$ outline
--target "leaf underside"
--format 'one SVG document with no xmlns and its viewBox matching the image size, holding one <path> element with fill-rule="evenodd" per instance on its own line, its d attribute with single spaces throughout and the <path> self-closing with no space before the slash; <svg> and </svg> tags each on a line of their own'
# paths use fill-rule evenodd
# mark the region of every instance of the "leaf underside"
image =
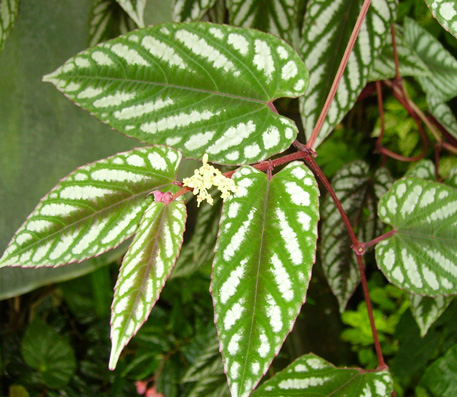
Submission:
<svg viewBox="0 0 457 397">
<path fill-rule="evenodd" d="M 317 236 L 318 206 L 318 189 L 312 173 L 301 163 L 295 162 L 290 164 L 270 180 L 265 174 L 250 167 L 243 167 L 236 171 L 233 178 L 239 189 L 238 193 L 226 200 L 216 249 L 211 288 L 215 309 L 215 320 L 219 335 L 221 352 L 232 395 L 248 396 L 267 369 L 290 331 L 304 301 L 315 257 L 315 248 Z"/>
<path fill-rule="evenodd" d="M 287 149 L 296 137 L 297 129 L 293 121 L 272 111 L 272 101 L 280 97 L 294 97 L 303 95 L 308 79 L 307 70 L 293 49 L 276 37 L 254 30 L 196 22 L 179 24 L 169 23 L 141 29 L 82 52 L 51 74 L 44 77 L 46 81 L 52 82 L 71 99 L 100 119 L 125 134 L 148 143 L 169 145 L 181 150 L 184 156 L 199 159 L 207 152 L 212 162 L 235 164 L 254 163 Z"/>
</svg>

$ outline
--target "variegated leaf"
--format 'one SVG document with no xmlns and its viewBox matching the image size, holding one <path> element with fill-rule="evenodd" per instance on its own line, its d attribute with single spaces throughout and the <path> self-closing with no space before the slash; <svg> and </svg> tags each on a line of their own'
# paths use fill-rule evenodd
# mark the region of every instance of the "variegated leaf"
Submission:
<svg viewBox="0 0 457 397">
<path fill-rule="evenodd" d="M 3 49 L 7 39 L 15 24 L 19 9 L 19 0 L 0 0 L 0 53 Z"/>
<path fill-rule="evenodd" d="M 410 47 L 407 41 L 405 40 L 402 27 L 395 24 L 396 46 L 399 62 L 400 76 L 430 76 L 430 71 L 419 56 L 414 49 Z M 386 41 L 380 56 L 374 60 L 374 64 L 368 79 L 370 81 L 377 81 L 395 78 L 396 74 L 392 41 L 392 36 L 388 34 L 386 37 Z"/>
<path fill-rule="evenodd" d="M 116 0 L 130 17 L 134 20 L 137 25 L 141 28 L 145 26 L 144 21 L 144 9 L 146 5 L 146 0 Z"/>
<path fill-rule="evenodd" d="M 406 290 L 422 295 L 436 296 L 438 295 L 457 294 L 457 230 L 455 226 L 457 221 L 457 190 L 436 182 L 423 180 L 415 177 L 408 177 L 397 181 L 389 191 L 381 198 L 378 210 L 381 220 L 394 228 L 395 234 L 377 244 L 376 249 L 376 258 L 378 266 L 392 283 Z"/>
<path fill-rule="evenodd" d="M 143 212 L 152 199 L 147 196 L 155 189 L 169 189 L 175 178 L 181 155 L 174 149 L 162 146 L 146 147 L 123 153 L 80 167 L 63 179 L 41 201 L 25 222 L 16 233 L 0 261 L 0 267 L 7 266 L 37 267 L 48 266 L 57 266 L 68 263 L 77 262 L 102 253 L 117 246 L 134 234 Z"/>
<path fill-rule="evenodd" d="M 383 226 L 376 216 L 377 201 L 388 189 L 393 182 L 392 178 L 386 169 L 379 169 L 372 179 L 370 175 L 368 164 L 362 161 L 356 161 L 345 166 L 337 172 L 332 180 L 332 186 L 345 211 L 349 218 L 353 227 L 358 231 L 357 236 L 360 241 L 369 241 L 376 237 Z M 328 194 L 323 201 L 322 208 L 321 247 L 320 252 L 323 269 L 331 289 L 339 303 L 340 312 L 344 311 L 348 302 L 360 280 L 360 276 L 356 259 L 352 247 L 352 242 L 338 210 L 330 196 Z"/>
<path fill-rule="evenodd" d="M 453 299 L 453 297 L 440 296 L 434 297 L 428 297 L 414 294 L 410 294 L 409 299 L 411 311 L 416 322 L 419 326 L 421 337 L 424 337 L 427 333 L 431 325 L 442 315 Z"/>
<path fill-rule="evenodd" d="M 436 180 L 435 175 L 435 166 L 431 160 L 421 160 L 414 165 L 405 175 L 407 177 L 415 177 L 427 180 L 434 181 Z"/>
<path fill-rule="evenodd" d="M 187 214 L 185 204 L 181 201 L 174 201 L 170 203 L 152 202 L 144 213 L 137 231 L 122 264 L 117 282 L 112 306 L 111 325 L 111 334 L 112 346 L 109 364 L 109 368 L 113 370 L 116 366 L 120 353 L 132 337 L 136 334 L 148 317 L 151 310 L 158 298 L 163 287 L 171 272 L 181 247 Z"/>
<path fill-rule="evenodd" d="M 306 135 L 310 136 L 325 102 L 338 68 L 339 64 L 360 11 L 363 0 L 309 0 L 303 31 L 303 44 L 301 50 L 302 57 L 310 72 L 310 85 L 306 96 L 300 99 L 301 105 L 301 113 Z M 375 60 L 381 53 L 384 44 L 390 32 L 390 28 L 396 14 L 397 0 L 373 0 L 363 24 L 334 99 L 315 145 L 316 146 L 324 140 L 341 120 L 354 104 L 359 94 L 366 84 Z"/>
<path fill-rule="evenodd" d="M 94 0 L 89 19 L 89 46 L 93 46 L 99 43 L 118 36 L 134 29 L 136 25 L 134 23 L 115 0 Z"/>
<path fill-rule="evenodd" d="M 202 18 L 205 13 L 216 3 L 216 0 L 173 0 L 173 13 L 172 15 L 173 21 L 180 22 L 192 21 L 196 21 Z"/>
<path fill-rule="evenodd" d="M 299 3 L 303 0 L 228 0 L 227 5 L 230 23 L 239 26 L 256 28 L 273 34 L 283 39 L 294 47 L 298 47 L 299 31 L 297 16 L 299 9 Z"/>
<path fill-rule="evenodd" d="M 454 0 L 425 0 L 432 14 L 438 21 L 444 29 L 448 31 L 457 38 L 457 2 Z"/>
<path fill-rule="evenodd" d="M 415 77 L 420 84 L 425 93 L 429 96 L 435 97 L 443 102 L 445 102 L 457 96 L 457 61 L 443 46 L 436 38 L 412 19 L 406 17 L 404 23 L 404 35 L 411 48 L 413 48 L 428 68 L 430 72 L 430 77 L 420 76 Z"/>
<path fill-rule="evenodd" d="M 428 95 L 427 100 L 429 107 L 430 112 L 435 118 L 451 135 L 457 139 L 457 120 L 454 114 L 448 105 L 442 100 L 434 96 Z"/>
<path fill-rule="evenodd" d="M 211 289 L 215 308 L 215 318 L 225 370 L 233 396 L 248 396 L 266 371 L 290 331 L 304 301 L 315 257 L 315 248 L 317 236 L 318 206 L 318 189 L 312 173 L 303 164 L 296 162 L 290 164 L 270 180 L 265 174 L 250 167 L 242 167 L 232 176 L 240 191 L 225 202 L 214 263 Z"/>
<path fill-rule="evenodd" d="M 293 49 L 276 37 L 253 30 L 201 23 L 168 23 L 139 30 L 80 53 L 44 79 L 52 82 L 70 98 L 105 122 L 128 135 L 149 143 L 163 143 L 182 150 L 184 156 L 201 159 L 206 152 L 214 162 L 232 164 L 251 163 L 259 161 L 288 148 L 296 137 L 297 129 L 293 121 L 276 113 L 271 102 L 282 96 L 298 96 L 303 94 L 307 84 L 307 70 Z"/>
<path fill-rule="evenodd" d="M 257 390 L 253 393 L 252 397 L 269 396 L 281 396 L 285 397 L 294 396 L 310 396 L 355 397 L 368 396 L 385 397 L 390 396 L 393 390 L 393 383 L 390 375 L 388 371 L 365 371 L 359 368 L 338 368 L 321 358 L 313 354 L 308 354 L 300 357 L 291 364 L 285 369 L 266 382 Z"/>
</svg>

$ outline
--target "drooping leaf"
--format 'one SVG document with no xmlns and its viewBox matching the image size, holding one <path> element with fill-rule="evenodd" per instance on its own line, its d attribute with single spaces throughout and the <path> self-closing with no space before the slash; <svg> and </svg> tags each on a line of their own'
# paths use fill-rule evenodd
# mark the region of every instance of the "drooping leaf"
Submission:
<svg viewBox="0 0 457 397">
<path fill-rule="evenodd" d="M 272 101 L 283 96 L 298 96 L 303 94 L 307 84 L 307 71 L 296 53 L 280 39 L 258 31 L 196 22 L 183 24 L 168 23 L 138 30 L 83 52 L 68 61 L 44 80 L 52 82 L 70 98 L 105 122 L 128 135 L 149 143 L 163 143 L 181 149 L 184 156 L 201 159 L 206 152 L 214 162 L 235 164 L 256 162 L 288 148 L 296 136 L 297 129 L 293 121 L 279 115 L 272 110 Z"/>
<path fill-rule="evenodd" d="M 118 3 L 116 0 L 94 0 L 89 19 L 89 46 L 93 46 L 99 43 L 126 33 L 134 29 L 136 25 L 133 21 Z"/>
<path fill-rule="evenodd" d="M 434 362 L 427 368 L 423 377 L 422 376 L 421 384 L 425 385 L 433 394 L 433 396 L 448 397 L 454 397 L 457 393 L 457 378 L 456 374 L 457 362 L 457 345 L 455 345 L 447 351 L 445 355 Z"/>
<path fill-rule="evenodd" d="M 18 13 L 19 9 L 19 0 L 0 0 L 0 53 L 3 49 L 9 35 L 14 27 Z"/>
<path fill-rule="evenodd" d="M 65 178 L 41 200 L 36 208 L 16 233 L 0 261 L 0 267 L 7 266 L 37 267 L 48 266 L 57 266 L 68 263 L 77 262 L 102 253 L 119 245 L 134 233 L 143 212 L 152 199 L 147 196 L 155 189 L 167 189 L 173 183 L 181 157 L 180 153 L 173 149 L 164 146 L 146 147 L 123 153 L 80 167 Z"/>
<path fill-rule="evenodd" d="M 443 127 L 453 136 L 457 139 L 457 120 L 455 116 L 449 106 L 442 100 L 434 96 L 428 95 L 427 100 L 429 107 L 430 113 L 434 116 L 436 120 L 440 122 Z"/>
<path fill-rule="evenodd" d="M 399 60 L 399 68 L 401 76 L 429 76 L 430 72 L 428 68 L 413 48 L 411 48 L 406 40 L 405 40 L 402 27 L 398 25 L 395 25 L 396 45 L 397 53 Z M 373 68 L 370 73 L 368 80 L 371 81 L 376 81 L 395 78 L 396 74 L 393 49 L 392 40 L 392 36 L 389 34 L 386 35 L 386 41 L 380 56 L 374 60 Z"/>
<path fill-rule="evenodd" d="M 356 161 L 345 166 L 337 172 L 332 180 L 332 186 L 346 213 L 352 225 L 357 231 L 357 236 L 360 241 L 369 241 L 376 237 L 382 226 L 376 216 L 377 201 L 385 193 L 392 183 L 392 178 L 386 169 L 379 169 L 372 179 L 370 175 L 368 164 L 362 161 Z M 323 201 L 322 210 L 321 247 L 320 251 L 323 270 L 332 291 L 338 300 L 340 311 L 343 312 L 360 279 L 360 275 L 351 240 L 337 208 L 328 194 Z"/>
<path fill-rule="evenodd" d="M 419 327 L 422 338 L 426 335 L 429 328 L 443 313 L 452 301 L 453 297 L 440 296 L 434 297 L 428 297 L 414 294 L 410 294 L 409 299 L 411 311 L 415 320 Z"/>
<path fill-rule="evenodd" d="M 445 102 L 457 96 L 457 61 L 443 46 L 436 38 L 412 19 L 406 17 L 404 23 L 404 36 L 411 48 L 413 48 L 428 68 L 430 72 L 430 77 L 420 76 L 415 77 L 420 84 L 425 93 L 429 96 L 435 97 L 443 102 Z"/>
<path fill-rule="evenodd" d="M 228 0 L 227 5 L 229 12 L 229 22 L 234 25 L 254 28 L 271 33 L 281 38 L 293 46 L 298 46 L 299 29 L 297 17 L 301 0 Z"/>
<path fill-rule="evenodd" d="M 372 396 L 383 397 L 390 396 L 393 389 L 393 383 L 388 371 L 382 371 L 368 372 L 358 368 L 338 368 L 321 358 L 313 354 L 307 354 L 297 359 L 285 369 L 267 381 L 253 393 L 253 397 L 268 396 L 321 396 L 344 397 Z"/>
<path fill-rule="evenodd" d="M 144 21 L 144 11 L 146 4 L 146 0 L 116 0 L 130 17 L 134 20 L 137 25 L 141 28 L 145 26 Z"/>
<path fill-rule="evenodd" d="M 394 228 L 395 234 L 377 244 L 376 249 L 376 258 L 378 266 L 392 283 L 406 290 L 422 295 L 434 296 L 452 294 L 457 294 L 457 230 L 455 226 L 457 219 L 457 190 L 436 182 L 423 180 L 415 177 L 408 177 L 397 181 L 389 191 L 381 198 L 378 209 L 381 220 Z"/>
<path fill-rule="evenodd" d="M 216 0 L 173 0 L 173 13 L 172 15 L 173 21 L 179 22 L 194 21 L 201 19 L 204 14 L 216 3 Z"/>
<path fill-rule="evenodd" d="M 133 241 L 123 261 L 115 289 L 115 293 L 112 306 L 111 325 L 111 335 L 112 345 L 109 368 L 113 370 L 123 349 L 147 319 L 152 308 L 159 297 L 161 291 L 172 270 L 181 247 L 185 227 L 186 213 L 186 207 L 182 201 L 174 201 L 168 204 L 163 202 L 153 202 L 144 213 Z"/>
<path fill-rule="evenodd" d="M 270 180 L 265 174 L 250 167 L 241 167 L 232 177 L 240 191 L 226 200 L 216 249 L 211 288 L 215 309 L 215 320 L 219 335 L 221 352 L 232 395 L 248 396 L 267 369 L 290 331 L 304 301 L 315 257 L 315 246 L 317 237 L 318 205 L 318 189 L 312 173 L 301 163 L 295 162 L 290 164 Z"/>
<path fill-rule="evenodd" d="M 362 5 L 363 0 L 329 0 L 325 1 L 317 0 L 309 0 L 303 30 L 303 44 L 301 48 L 302 57 L 310 72 L 310 85 L 306 96 L 300 99 L 301 105 L 301 114 L 306 135 L 310 136 L 312 132 L 326 99 Z M 351 55 L 334 99 L 315 145 L 316 146 L 324 140 L 354 104 L 359 94 L 366 84 L 375 60 L 381 54 L 382 48 L 390 32 L 390 26 L 395 18 L 397 4 L 396 0 L 373 0 Z"/>
<path fill-rule="evenodd" d="M 457 38 L 457 3 L 453 0 L 425 0 L 432 14 L 438 21 L 444 29 L 448 31 Z"/>
</svg>

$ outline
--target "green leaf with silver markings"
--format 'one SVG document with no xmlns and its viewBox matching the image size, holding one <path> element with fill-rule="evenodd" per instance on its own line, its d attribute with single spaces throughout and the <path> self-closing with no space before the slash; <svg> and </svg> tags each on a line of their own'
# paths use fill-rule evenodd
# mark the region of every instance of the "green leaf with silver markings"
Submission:
<svg viewBox="0 0 457 397">
<path fill-rule="evenodd" d="M 144 213 L 137 231 L 122 264 L 117 282 L 112 306 L 111 325 L 111 334 L 112 346 L 109 364 L 109 368 L 113 370 L 123 349 L 147 319 L 152 308 L 159 297 L 161 291 L 172 270 L 181 247 L 187 214 L 184 202 L 176 200 L 170 203 L 158 202 L 152 202 Z"/>
<path fill-rule="evenodd" d="M 409 299 L 411 312 L 420 330 L 421 337 L 424 337 L 427 333 L 431 325 L 441 316 L 452 301 L 453 297 L 442 296 L 430 297 L 413 294 L 410 294 Z"/>
<path fill-rule="evenodd" d="M 205 13 L 207 13 L 210 8 L 213 7 L 217 0 L 173 0 L 172 16 L 173 20 L 177 22 L 196 21 L 202 18 Z"/>
<path fill-rule="evenodd" d="M 405 175 L 405 177 L 415 177 L 427 180 L 434 181 L 436 180 L 435 175 L 435 167 L 434 163 L 430 160 L 426 159 L 427 160 L 421 160 L 415 164 L 412 168 L 409 169 Z"/>
<path fill-rule="evenodd" d="M 152 199 L 149 195 L 154 189 L 168 190 L 173 183 L 181 157 L 179 152 L 171 148 L 163 146 L 135 149 L 80 167 L 63 179 L 45 196 L 16 233 L 0 261 L 0 267 L 7 266 L 37 267 L 48 266 L 59 266 L 67 263 L 76 262 L 95 256 L 114 248 L 133 235 L 144 211 Z"/>
<path fill-rule="evenodd" d="M 378 209 L 381 220 L 394 228 L 394 234 L 376 245 L 376 258 L 378 266 L 392 283 L 408 291 L 423 295 L 432 296 L 452 294 L 457 294 L 457 230 L 455 226 L 457 219 L 457 189 L 452 188 L 433 181 L 428 181 L 414 177 L 407 177 L 397 181 L 389 191 L 381 198 Z"/>
<path fill-rule="evenodd" d="M 362 6 L 363 0 L 309 0 L 303 28 L 303 44 L 301 48 L 302 57 L 310 72 L 310 85 L 306 96 L 300 99 L 301 113 L 306 136 L 310 136 L 325 102 L 350 36 Z M 369 9 L 334 99 L 332 103 L 315 145 L 320 144 L 330 133 L 355 103 L 359 94 L 366 84 L 375 60 L 380 54 L 390 32 L 391 25 L 395 19 L 397 4 L 397 0 L 373 0 Z"/>
<path fill-rule="evenodd" d="M 318 215 L 318 188 L 312 173 L 301 163 L 295 162 L 290 164 L 270 179 L 263 173 L 250 167 L 243 167 L 234 172 L 233 179 L 240 190 L 225 201 L 214 262 L 211 288 L 215 310 L 215 320 L 219 335 L 221 352 L 232 395 L 241 396 L 249 395 L 268 368 L 291 329 L 305 299 L 315 257 Z"/>
<path fill-rule="evenodd" d="M 457 120 L 454 114 L 448 104 L 442 100 L 434 96 L 428 95 L 427 98 L 427 104 L 428 102 L 430 112 L 435 118 L 453 137 L 457 139 Z"/>
<path fill-rule="evenodd" d="M 19 0 L 0 0 L 0 52 L 2 51 L 5 45 L 7 39 L 9 35 L 14 27 L 17 17 L 19 9 Z"/>
<path fill-rule="evenodd" d="M 277 374 L 267 381 L 253 393 L 252 397 L 269 396 L 321 396 L 344 397 L 372 396 L 383 397 L 390 396 L 393 390 L 393 383 L 390 375 L 388 371 L 365 371 L 359 368 L 338 368 L 321 358 L 313 354 L 308 354 L 300 357 L 291 364 L 285 369 Z"/>
<path fill-rule="evenodd" d="M 146 0 L 116 0 L 121 6 L 128 15 L 134 20 L 137 25 L 141 28 L 145 26 L 144 21 L 144 11 L 146 4 Z"/>
<path fill-rule="evenodd" d="M 281 96 L 295 97 L 303 95 L 308 79 L 307 70 L 293 49 L 276 37 L 254 30 L 197 22 L 180 24 L 169 23 L 138 30 L 83 52 L 68 61 L 53 73 L 44 78 L 52 82 L 71 99 L 106 123 L 128 135 L 148 143 L 163 143 L 182 150 L 183 156 L 200 159 L 206 152 L 214 162 L 232 164 L 254 163 L 287 149 L 296 137 L 297 129 L 293 121 L 276 113 L 272 102 Z"/>
<path fill-rule="evenodd" d="M 453 36 L 457 38 L 457 2 L 454 0 L 425 0 L 432 14 L 438 21 L 444 29 L 450 32 Z"/>
</svg>

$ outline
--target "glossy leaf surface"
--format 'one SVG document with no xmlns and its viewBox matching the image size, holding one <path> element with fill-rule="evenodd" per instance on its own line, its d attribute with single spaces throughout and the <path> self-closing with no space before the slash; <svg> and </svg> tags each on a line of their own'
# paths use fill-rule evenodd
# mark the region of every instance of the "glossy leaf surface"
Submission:
<svg viewBox="0 0 457 397">
<path fill-rule="evenodd" d="M 81 53 L 44 79 L 52 82 L 70 98 L 105 122 L 128 135 L 149 143 L 163 143 L 181 149 L 184 156 L 201 159 L 206 152 L 214 162 L 233 164 L 256 162 L 287 149 L 296 137 L 297 129 L 293 121 L 279 115 L 272 110 L 272 101 L 283 96 L 295 97 L 303 94 L 308 80 L 306 68 L 292 48 L 276 37 L 253 30 L 201 23 L 174 24 L 170 23 L 138 30 Z"/>
<path fill-rule="evenodd" d="M 430 327 L 443 313 L 452 301 L 453 297 L 440 296 L 434 297 L 428 297 L 419 295 L 411 294 L 409 298 L 410 308 L 414 318 L 419 327 L 421 336 L 424 337 Z"/>
<path fill-rule="evenodd" d="M 144 21 L 144 11 L 146 4 L 146 0 L 116 0 L 122 7 L 125 11 L 135 22 L 140 28 L 145 26 Z"/>
<path fill-rule="evenodd" d="M 312 0 L 308 2 L 303 31 L 303 44 L 301 48 L 301 53 L 304 61 L 310 72 L 310 85 L 306 96 L 301 99 L 301 113 L 306 135 L 310 137 L 329 92 L 339 64 L 360 11 L 363 2 L 359 0 L 325 0 Z M 349 60 L 345 71 L 315 146 L 324 140 L 354 104 L 359 94 L 366 84 L 375 59 L 379 57 L 392 23 L 395 18 L 397 4 L 396 0 L 373 0 Z"/>
<path fill-rule="evenodd" d="M 442 25 L 444 29 L 450 32 L 455 37 L 457 37 L 457 2 L 454 0 L 425 0 L 432 14 L 438 21 Z"/>
<path fill-rule="evenodd" d="M 357 368 L 337 368 L 323 359 L 313 354 L 307 354 L 297 359 L 285 369 L 267 381 L 257 390 L 253 393 L 253 397 L 268 396 L 312 396 L 353 397 L 370 396 L 383 397 L 390 396 L 393 389 L 393 384 L 388 371 L 365 372 L 361 369 Z"/>
<path fill-rule="evenodd" d="M 173 0 L 173 6 L 172 13 L 173 21 L 179 22 L 194 21 L 201 19 L 204 14 L 216 3 L 216 0 Z"/>
<path fill-rule="evenodd" d="M 0 0 L 0 53 L 3 49 L 7 39 L 15 24 L 19 9 L 19 0 Z"/>
<path fill-rule="evenodd" d="M 455 226 L 457 219 L 457 190 L 435 182 L 423 180 L 415 177 L 407 177 L 396 182 L 386 195 L 381 198 L 378 211 L 382 221 L 393 226 L 396 233 L 392 236 L 376 245 L 376 259 L 378 265 L 390 282 L 411 292 L 431 296 L 451 294 L 457 294 L 457 230 Z"/>
<path fill-rule="evenodd" d="M 153 202 L 144 213 L 137 231 L 122 264 L 117 282 L 112 306 L 111 327 L 111 333 L 112 347 L 109 365 L 109 369 L 114 369 L 122 350 L 132 337 L 137 333 L 141 326 L 147 319 L 152 308 L 159 297 L 161 291 L 172 270 L 181 247 L 187 214 L 183 201 L 175 201 L 168 204 L 161 202 Z"/>
<path fill-rule="evenodd" d="M 242 167 L 232 176 L 240 191 L 226 200 L 216 250 L 211 288 L 215 307 L 215 317 L 225 369 L 233 396 L 247 396 L 266 371 L 290 331 L 304 301 L 315 257 L 315 248 L 317 236 L 318 206 L 318 189 L 312 173 L 301 163 L 295 162 L 287 166 L 270 180 L 265 174 L 250 167 Z"/>
<path fill-rule="evenodd" d="M 123 153 L 80 167 L 61 181 L 58 185 L 42 199 L 36 208 L 17 232 L 0 261 L 0 266 L 18 266 L 29 267 L 58 266 L 66 263 L 77 262 L 102 253 L 117 246 L 132 235 L 135 231 L 143 212 L 151 200 L 148 196 L 152 190 L 169 188 L 175 177 L 181 156 L 176 150 L 162 146 L 142 148 Z"/>
</svg>

